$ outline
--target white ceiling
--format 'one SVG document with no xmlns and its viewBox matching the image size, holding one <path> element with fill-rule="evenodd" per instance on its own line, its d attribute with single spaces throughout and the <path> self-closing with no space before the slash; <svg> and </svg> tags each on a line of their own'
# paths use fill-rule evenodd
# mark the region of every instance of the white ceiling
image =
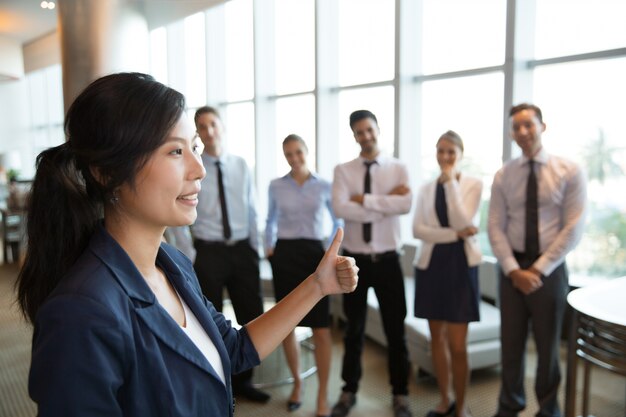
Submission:
<svg viewBox="0 0 626 417">
<path fill-rule="evenodd" d="M 55 30 L 57 25 L 57 9 L 50 10 L 41 8 L 40 4 L 42 0 L 0 0 L 0 36 L 8 38 L 21 43 L 27 43 Z"/>
<path fill-rule="evenodd" d="M 57 18 L 58 2 L 72 0 L 56 0 L 57 7 L 52 10 L 44 9 L 40 7 L 41 0 L 0 0 L 0 37 L 6 37 L 22 44 L 30 42 L 55 30 L 57 25 Z M 229 0 L 125 0 L 131 2 L 141 4 L 144 10 L 150 28 L 160 26 Z M 94 1 L 110 1 L 108 0 L 90 0 Z"/>
</svg>

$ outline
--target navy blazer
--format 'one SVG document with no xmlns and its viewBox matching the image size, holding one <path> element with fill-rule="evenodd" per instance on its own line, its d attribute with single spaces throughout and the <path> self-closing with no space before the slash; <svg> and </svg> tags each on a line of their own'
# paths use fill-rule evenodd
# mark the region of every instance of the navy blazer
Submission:
<svg viewBox="0 0 626 417">
<path fill-rule="evenodd" d="M 127 254 L 100 225 L 87 248 L 40 309 L 35 320 L 29 387 L 30 395 L 37 404 L 39 416 L 89 417 L 94 416 L 232 416 L 234 407 L 231 389 L 231 373 L 238 373 L 257 365 L 260 359 L 244 327 L 238 330 L 202 296 L 191 262 L 175 248 L 163 243 L 158 251 L 157 262 L 181 297 L 188 305 L 216 347 L 223 363 L 226 385 L 220 379 L 205 357 L 157 301 L 155 296 Z"/>
</svg>

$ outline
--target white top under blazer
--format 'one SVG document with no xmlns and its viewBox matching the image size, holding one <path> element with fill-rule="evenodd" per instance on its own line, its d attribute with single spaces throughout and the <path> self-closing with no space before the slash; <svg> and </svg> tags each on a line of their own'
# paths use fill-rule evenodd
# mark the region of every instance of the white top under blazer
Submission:
<svg viewBox="0 0 626 417">
<path fill-rule="evenodd" d="M 473 177 L 461 175 L 459 180 L 453 179 L 443 184 L 446 197 L 449 227 L 442 227 L 438 219 L 435 208 L 435 202 L 437 179 L 423 185 L 418 194 L 414 216 L 413 229 L 413 235 L 423 242 L 417 253 L 414 264 L 418 269 L 428 269 L 433 249 L 435 244 L 452 243 L 458 240 L 457 231 L 473 225 L 478 227 L 478 213 L 483 185 L 480 179 Z M 470 267 L 479 265 L 481 261 L 481 251 L 475 235 L 465 239 L 464 246 L 465 253 Z"/>
</svg>

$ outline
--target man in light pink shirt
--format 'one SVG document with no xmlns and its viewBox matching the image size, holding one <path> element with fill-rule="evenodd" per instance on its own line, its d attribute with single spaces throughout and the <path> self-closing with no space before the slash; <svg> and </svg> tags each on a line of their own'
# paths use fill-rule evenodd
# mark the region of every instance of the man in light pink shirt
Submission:
<svg viewBox="0 0 626 417">
<path fill-rule="evenodd" d="M 546 128 L 541 111 L 537 106 L 525 103 L 513 107 L 510 112 L 510 134 L 522 151 L 522 156 L 508 162 L 496 173 L 492 187 L 489 211 L 488 230 L 491 246 L 501 268 L 499 292 L 501 313 L 502 381 L 497 416 L 507 417 L 516 416 L 525 408 L 524 377 L 525 353 L 528 329 L 532 327 L 538 359 L 535 385 L 535 392 L 539 406 L 537 417 L 557 417 L 561 415 L 557 399 L 560 376 L 558 351 L 563 317 L 569 285 L 565 257 L 577 244 L 582 234 L 586 200 L 586 181 L 580 168 L 572 162 L 547 153 L 542 145 L 542 134 Z"/>
</svg>

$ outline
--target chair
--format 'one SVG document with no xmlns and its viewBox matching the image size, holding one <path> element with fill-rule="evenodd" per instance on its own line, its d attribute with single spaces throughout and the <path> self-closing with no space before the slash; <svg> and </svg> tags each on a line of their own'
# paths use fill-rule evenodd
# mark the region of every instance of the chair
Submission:
<svg viewBox="0 0 626 417">
<path fill-rule="evenodd" d="M 24 215 L 22 211 L 14 211 L 6 209 L 2 209 L 2 233 L 3 255 L 3 259 L 5 263 L 14 262 L 18 261 L 20 254 L 21 245 L 24 237 L 23 224 L 23 217 Z"/>
</svg>

